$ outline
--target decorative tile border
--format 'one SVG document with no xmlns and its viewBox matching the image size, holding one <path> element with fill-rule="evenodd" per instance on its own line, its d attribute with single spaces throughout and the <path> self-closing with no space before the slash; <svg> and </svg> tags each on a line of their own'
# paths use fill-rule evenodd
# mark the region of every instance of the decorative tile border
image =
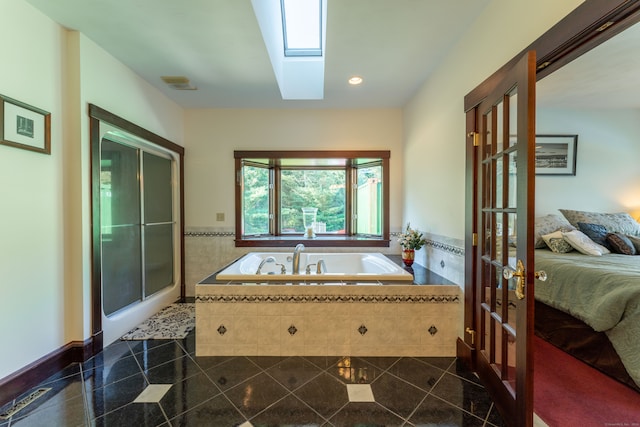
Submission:
<svg viewBox="0 0 640 427">
<path fill-rule="evenodd" d="M 443 252 L 448 252 L 454 255 L 460 256 L 464 256 L 465 252 L 464 248 L 463 248 L 446 243 L 430 239 L 425 239 L 425 246 L 429 246 L 435 249 L 445 251 Z M 391 232 L 389 237 L 397 240 L 398 236 L 402 233 L 398 232 Z"/>
<path fill-rule="evenodd" d="M 464 248 L 463 248 L 446 243 L 430 239 L 426 239 L 425 245 L 433 248 L 459 256 L 464 256 L 465 252 Z M 186 231 L 184 234 L 185 237 L 235 237 L 235 231 Z M 396 240 L 401 233 L 399 232 L 390 232 L 390 239 Z"/>
<path fill-rule="evenodd" d="M 432 247 L 435 249 L 454 254 L 454 255 L 463 256 L 465 252 L 463 248 L 452 245 L 434 240 L 426 239 L 425 245 Z M 235 231 L 186 231 L 184 234 L 185 237 L 235 237 Z M 397 239 L 401 232 L 390 232 L 390 239 Z"/>
<path fill-rule="evenodd" d="M 432 247 L 435 249 L 445 251 L 443 252 L 448 252 L 454 255 L 460 256 L 464 256 L 465 252 L 464 248 L 462 248 L 436 241 L 430 240 L 426 240 L 425 245 Z"/>
<path fill-rule="evenodd" d="M 235 237 L 235 232 L 227 231 L 189 231 L 184 233 L 184 237 Z"/>
<path fill-rule="evenodd" d="M 196 303 L 307 303 L 449 303 L 456 304 L 460 303 L 460 297 L 456 295 L 197 295 L 195 298 Z"/>
</svg>

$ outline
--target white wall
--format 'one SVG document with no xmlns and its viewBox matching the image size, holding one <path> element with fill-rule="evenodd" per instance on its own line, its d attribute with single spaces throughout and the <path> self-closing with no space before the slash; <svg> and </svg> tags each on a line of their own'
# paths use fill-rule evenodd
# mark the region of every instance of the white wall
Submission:
<svg viewBox="0 0 640 427">
<path fill-rule="evenodd" d="M 3 65 L 0 69 L 0 93 L 51 112 L 52 152 L 50 156 L 0 145 L 0 305 L 0 322 L 4 327 L 3 342 L 10 343 L 11 351 L 0 352 L 0 379 L 71 342 L 89 339 L 91 329 L 90 254 L 89 140 L 87 103 L 93 103 L 177 143 L 182 143 L 183 127 L 182 110 L 83 35 L 66 30 L 22 0 L 0 0 L 3 22 L 0 28 L 0 49 L 3 53 Z"/>
<path fill-rule="evenodd" d="M 3 18 L 0 27 L 0 50 L 3 56 L 0 72 L 0 93 L 44 110 L 51 112 L 51 156 L 0 145 L 0 323 L 3 327 L 4 350 L 0 352 L 0 379 L 65 343 L 64 316 L 64 247 L 63 232 L 64 220 L 63 201 L 60 195 L 63 188 L 62 105 L 61 83 L 62 79 L 61 62 L 64 33 L 62 29 L 21 0 L 0 0 Z"/>
<path fill-rule="evenodd" d="M 465 186 L 465 118 L 463 104 L 464 96 L 581 3 L 581 0 L 568 0 L 560 2 L 553 0 L 493 0 L 421 88 L 404 110 L 405 147 L 404 152 L 404 216 L 406 221 L 427 232 L 462 240 L 464 236 Z M 416 263 L 431 267 L 424 249 L 416 254 Z"/>
<path fill-rule="evenodd" d="M 633 213 L 636 217 L 640 215 L 640 169 L 637 164 L 640 157 L 640 110 L 610 110 L 584 109 L 576 110 L 537 108 L 537 134 L 578 134 L 576 176 L 536 176 L 536 215 L 559 214 L 558 208 L 605 212 L 615 212 L 624 211 Z"/>
<path fill-rule="evenodd" d="M 191 227 L 234 227 L 234 198 L 235 180 L 233 150 L 391 150 L 390 167 L 390 228 L 397 231 L 401 226 L 402 166 L 402 118 L 400 109 L 344 110 L 313 110 L 309 109 L 291 110 L 208 109 L 186 111 L 185 142 L 189 155 L 185 156 L 186 184 L 186 226 Z M 225 213 L 225 222 L 216 222 L 215 213 Z"/>
</svg>

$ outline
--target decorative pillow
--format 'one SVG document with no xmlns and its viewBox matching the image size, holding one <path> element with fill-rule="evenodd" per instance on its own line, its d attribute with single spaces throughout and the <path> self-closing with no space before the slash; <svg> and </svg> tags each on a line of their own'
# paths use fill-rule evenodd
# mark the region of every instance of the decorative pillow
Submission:
<svg viewBox="0 0 640 427">
<path fill-rule="evenodd" d="M 618 233 L 610 233 L 606 235 L 607 246 L 611 249 L 612 252 L 627 255 L 636 255 L 636 249 L 631 241 L 625 235 Z"/>
<path fill-rule="evenodd" d="M 593 241 L 598 244 L 606 247 L 610 249 L 606 242 L 607 235 L 609 233 L 604 225 L 579 222 L 578 223 L 579 230 L 589 237 Z"/>
<path fill-rule="evenodd" d="M 627 235 L 627 239 L 632 243 L 636 251 L 636 254 L 640 254 L 640 237 L 631 236 Z"/>
<path fill-rule="evenodd" d="M 566 219 L 559 215 L 549 214 L 549 215 L 535 218 L 535 222 L 534 231 L 535 229 L 534 244 L 534 248 L 544 248 L 546 244 L 542 236 L 559 230 L 562 231 L 571 231 L 577 229 L 566 220 Z"/>
<path fill-rule="evenodd" d="M 640 236 L 640 223 L 636 222 L 629 214 L 624 212 L 614 213 L 602 213 L 582 211 L 572 210 L 558 209 L 570 223 L 578 228 L 578 222 L 597 224 L 603 225 L 609 233 L 621 233 L 627 235 Z"/>
<path fill-rule="evenodd" d="M 563 232 L 562 234 L 565 240 L 573 247 L 580 252 L 584 254 L 598 256 L 605 254 L 609 254 L 610 252 L 607 248 L 594 242 L 587 236 L 579 230 L 575 230 L 568 232 Z"/>
<path fill-rule="evenodd" d="M 544 241 L 551 251 L 555 253 L 566 253 L 571 251 L 574 249 L 564 238 L 562 232 L 558 230 L 552 233 L 542 236 Z"/>
</svg>

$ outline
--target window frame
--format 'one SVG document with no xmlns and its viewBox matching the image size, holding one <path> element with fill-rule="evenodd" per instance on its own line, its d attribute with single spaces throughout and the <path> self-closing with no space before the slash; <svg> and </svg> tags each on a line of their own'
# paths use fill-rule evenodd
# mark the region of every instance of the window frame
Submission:
<svg viewBox="0 0 640 427">
<path fill-rule="evenodd" d="M 343 151 L 339 150 L 319 151 L 286 151 L 234 151 L 235 167 L 235 247 L 287 247 L 300 243 L 310 247 L 389 247 L 390 242 L 389 223 L 389 175 L 389 168 L 390 150 L 361 150 Z M 323 234 L 311 239 L 300 235 L 280 234 L 279 202 L 280 198 L 280 176 L 278 172 L 280 159 L 346 159 L 345 219 L 346 234 Z M 270 234 L 266 236 L 242 236 L 242 168 L 244 159 L 268 159 L 271 177 L 274 187 L 271 193 L 269 202 L 270 212 L 274 214 L 274 218 L 269 225 Z M 356 224 L 354 215 L 356 202 L 356 193 L 353 189 L 353 183 L 357 181 L 353 173 L 358 169 L 354 166 L 358 159 L 379 159 L 382 170 L 382 235 L 359 235 L 355 232 Z M 325 169 L 318 166 L 301 166 L 302 169 Z M 371 162 L 357 166 L 371 166 Z M 336 169 L 336 166 L 327 166 L 327 169 Z M 282 169 L 292 169 L 292 167 L 286 167 Z"/>
</svg>

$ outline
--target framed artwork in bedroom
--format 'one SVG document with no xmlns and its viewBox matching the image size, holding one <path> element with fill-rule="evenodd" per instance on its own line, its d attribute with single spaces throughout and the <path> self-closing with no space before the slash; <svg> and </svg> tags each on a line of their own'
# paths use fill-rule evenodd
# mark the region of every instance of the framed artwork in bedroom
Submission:
<svg viewBox="0 0 640 427">
<path fill-rule="evenodd" d="M 535 171 L 536 175 L 576 175 L 576 159 L 578 135 L 536 135 L 535 158 Z"/>
<path fill-rule="evenodd" d="M 0 95 L 0 144 L 20 148 L 45 154 L 51 154 L 51 144 L 50 113 L 8 97 Z"/>
</svg>

